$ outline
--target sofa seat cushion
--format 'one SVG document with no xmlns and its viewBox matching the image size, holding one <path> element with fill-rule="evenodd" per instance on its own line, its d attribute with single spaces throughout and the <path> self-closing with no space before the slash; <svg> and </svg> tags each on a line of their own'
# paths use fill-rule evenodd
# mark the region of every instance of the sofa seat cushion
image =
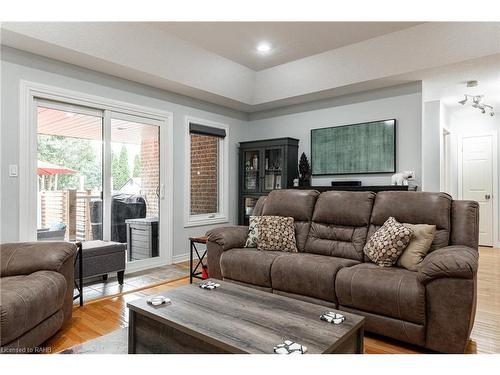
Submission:
<svg viewBox="0 0 500 375">
<path fill-rule="evenodd" d="M 358 261 L 348 259 L 305 253 L 299 253 L 291 254 L 289 253 L 276 259 L 272 266 L 271 272 L 272 288 L 276 290 L 312 297 L 336 303 L 337 299 L 335 293 L 335 282 L 336 274 L 340 269 L 358 264 Z"/>
<path fill-rule="evenodd" d="M 0 284 L 0 329 L 1 333 L 0 342 L 0 346 L 8 343 L 36 326 L 62 308 L 66 291 L 66 282 L 64 276 L 54 271 L 39 271 L 28 275 L 3 277 Z"/>
<path fill-rule="evenodd" d="M 220 264 L 223 279 L 229 279 L 264 287 L 271 288 L 271 267 L 275 259 L 286 253 L 278 251 L 260 251 L 255 249 L 245 248 L 236 248 L 224 252 L 221 256 Z"/>
<path fill-rule="evenodd" d="M 401 268 L 394 267 L 388 268 L 369 263 L 365 263 L 342 269 L 338 272 L 336 282 L 336 293 L 339 305 L 345 306 L 368 312 L 382 315 L 419 324 L 425 324 L 425 288 L 417 279 L 418 273 Z"/>
</svg>

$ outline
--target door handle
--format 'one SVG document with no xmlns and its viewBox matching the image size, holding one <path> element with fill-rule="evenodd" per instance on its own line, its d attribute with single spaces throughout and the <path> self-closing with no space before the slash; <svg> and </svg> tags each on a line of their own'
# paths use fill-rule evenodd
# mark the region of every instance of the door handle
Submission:
<svg viewBox="0 0 500 375">
<path fill-rule="evenodd" d="M 165 197 L 165 185 L 163 184 L 161 184 L 160 193 L 160 199 L 164 199 Z"/>
<path fill-rule="evenodd" d="M 485 197 L 486 201 L 487 200 L 491 199 L 491 195 L 490 194 L 486 194 Z"/>
</svg>

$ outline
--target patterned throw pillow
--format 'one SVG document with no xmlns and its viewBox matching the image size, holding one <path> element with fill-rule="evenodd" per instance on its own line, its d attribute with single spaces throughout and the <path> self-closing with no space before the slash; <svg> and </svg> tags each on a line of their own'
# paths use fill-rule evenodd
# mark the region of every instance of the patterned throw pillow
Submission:
<svg viewBox="0 0 500 375">
<path fill-rule="evenodd" d="M 249 221 L 249 229 L 247 238 L 246 242 L 244 246 L 246 248 L 255 248 L 257 247 L 258 235 L 258 224 L 260 220 L 261 216 L 250 216 Z"/>
<path fill-rule="evenodd" d="M 389 217 L 385 223 L 371 236 L 364 248 L 364 252 L 371 261 L 380 266 L 390 267 L 394 265 L 409 243 L 413 232 L 411 229 L 396 221 L 394 217 Z"/>
<path fill-rule="evenodd" d="M 270 216 L 261 216 L 258 223 L 258 235 L 257 246 L 258 250 L 292 252 L 297 252 L 294 223 L 294 219 L 292 217 Z"/>
</svg>

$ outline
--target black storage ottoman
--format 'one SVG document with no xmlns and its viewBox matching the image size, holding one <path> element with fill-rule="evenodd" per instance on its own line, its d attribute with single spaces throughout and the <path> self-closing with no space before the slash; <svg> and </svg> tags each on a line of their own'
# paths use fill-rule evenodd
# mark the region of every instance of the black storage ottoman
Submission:
<svg viewBox="0 0 500 375">
<path fill-rule="evenodd" d="M 126 244 L 109 241 L 93 240 L 95 241 L 86 241 L 82 242 L 83 268 L 82 266 L 83 278 L 102 276 L 106 279 L 109 273 L 117 272 L 117 276 L 119 284 L 123 284 L 126 256 Z M 79 272 L 78 267 L 75 267 L 75 278 L 79 278 Z"/>
</svg>

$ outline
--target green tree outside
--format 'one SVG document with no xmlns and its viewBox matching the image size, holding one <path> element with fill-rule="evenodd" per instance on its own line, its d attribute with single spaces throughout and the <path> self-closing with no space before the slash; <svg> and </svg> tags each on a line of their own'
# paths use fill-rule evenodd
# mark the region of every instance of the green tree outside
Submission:
<svg viewBox="0 0 500 375">
<path fill-rule="evenodd" d="M 140 158 L 138 154 L 136 154 L 134 160 L 134 164 L 133 177 L 140 177 L 141 173 L 141 162 Z"/>
<path fill-rule="evenodd" d="M 58 175 L 58 190 L 75 189 L 80 189 L 80 176 L 84 175 L 84 188 L 92 190 L 102 191 L 102 152 L 100 148 L 95 146 L 94 141 L 53 135 L 46 135 L 38 134 L 38 159 L 64 167 L 72 169 L 78 172 L 74 174 L 62 174 Z M 119 190 L 127 181 L 131 176 L 128 160 L 128 152 L 127 148 L 124 144 L 121 148 L 119 155 L 112 153 L 112 166 L 113 190 Z M 135 177 L 140 176 L 140 158 L 137 154 L 134 159 L 134 168 L 133 172 Z M 53 188 L 54 176 L 47 176 L 48 183 L 46 187 Z"/>
<path fill-rule="evenodd" d="M 80 175 L 85 176 L 84 185 L 84 189 L 98 190 L 102 190 L 102 160 L 100 150 L 93 145 L 93 141 L 52 135 L 46 135 L 38 134 L 38 159 L 44 161 L 75 170 L 79 173 L 71 174 L 64 174 L 58 175 L 58 190 L 73 189 L 78 189 L 80 186 Z"/>
<path fill-rule="evenodd" d="M 119 190 L 127 181 L 130 177 L 130 170 L 128 162 L 128 153 L 127 148 L 123 145 L 120 151 L 118 159 L 113 153 L 112 164 L 113 189 L 114 190 Z"/>
</svg>

